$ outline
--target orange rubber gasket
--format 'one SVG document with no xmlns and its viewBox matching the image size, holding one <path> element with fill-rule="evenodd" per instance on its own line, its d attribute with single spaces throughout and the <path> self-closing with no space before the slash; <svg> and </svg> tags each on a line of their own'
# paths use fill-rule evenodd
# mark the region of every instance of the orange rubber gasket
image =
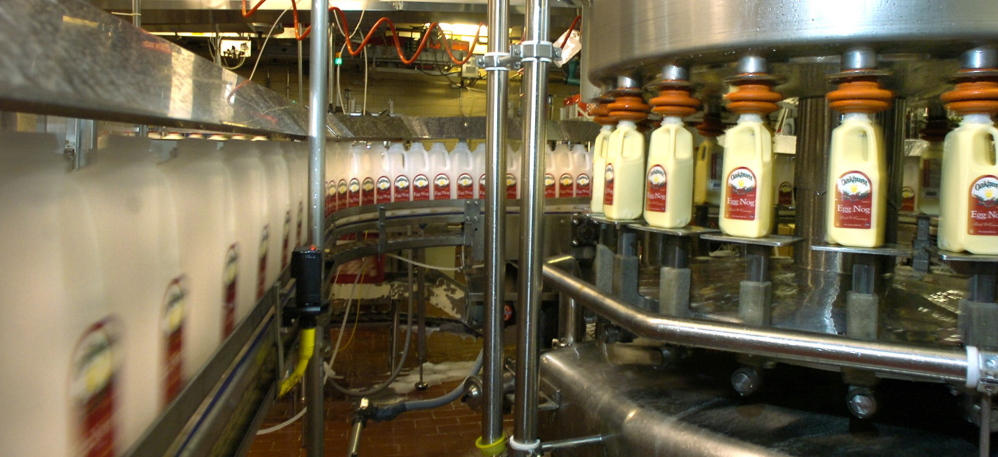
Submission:
<svg viewBox="0 0 998 457">
<path fill-rule="evenodd" d="M 614 117 L 610 116 L 610 111 L 608 106 L 608 102 L 602 102 L 590 105 L 589 113 L 595 122 L 602 125 L 614 125 L 618 122 Z"/>
<path fill-rule="evenodd" d="M 617 97 L 614 102 L 607 104 L 610 111 L 609 115 L 618 120 L 628 120 L 636 122 L 642 121 L 648 117 L 648 111 L 650 106 L 646 104 L 640 96 L 623 95 Z"/>
<path fill-rule="evenodd" d="M 725 95 L 725 99 L 728 99 L 727 109 L 733 112 L 741 114 L 756 114 L 765 115 L 773 112 L 779 109 L 777 102 L 783 99 L 781 94 L 772 90 L 769 83 L 749 81 L 751 82 L 736 82 L 737 87 L 736 91 Z"/>
<path fill-rule="evenodd" d="M 685 117 L 696 113 L 700 103 L 698 99 L 691 97 L 689 89 L 679 88 L 674 88 L 670 89 L 664 89 L 659 92 L 659 96 L 651 99 L 650 104 L 654 106 L 652 112 L 665 116 Z"/>
<path fill-rule="evenodd" d="M 883 111 L 889 108 L 893 93 L 881 87 L 875 77 L 856 77 L 840 83 L 837 90 L 828 93 L 826 97 L 830 107 L 843 113 L 866 113 L 871 114 Z"/>
<path fill-rule="evenodd" d="M 708 137 L 717 137 L 724 133 L 724 126 L 719 117 L 713 116 L 705 116 L 702 122 L 696 125 L 696 128 L 701 136 Z"/>
<path fill-rule="evenodd" d="M 961 114 L 972 114 L 977 113 L 988 114 L 992 116 L 998 114 L 998 82 L 991 80 L 959 81 L 954 90 L 942 94 L 940 98 L 948 109 Z"/>
</svg>

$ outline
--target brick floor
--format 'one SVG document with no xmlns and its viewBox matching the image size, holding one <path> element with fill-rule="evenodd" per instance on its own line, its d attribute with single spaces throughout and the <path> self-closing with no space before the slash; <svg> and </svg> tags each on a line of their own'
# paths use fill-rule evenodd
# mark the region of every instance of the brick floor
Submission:
<svg viewBox="0 0 998 457">
<path fill-rule="evenodd" d="M 419 456 L 427 457 L 446 456 L 480 456 L 473 443 L 481 434 L 481 416 L 458 401 L 435 410 L 407 412 L 388 422 L 369 422 L 362 435 L 361 455 L 384 457 Z M 367 388 L 387 378 L 389 370 L 388 362 L 389 328 L 384 325 L 369 324 L 359 326 L 350 345 L 344 348 L 338 356 L 334 366 L 341 384 L 348 384 L 352 388 Z M 326 401 L 324 442 L 326 455 L 339 456 L 346 454 L 354 404 L 327 385 L 325 389 Z M 481 348 L 481 339 L 441 332 L 432 332 L 427 339 L 427 361 L 434 363 L 474 360 Z M 302 446 L 302 425 L 299 421 L 281 430 L 267 435 L 257 436 L 250 449 L 248 457 L 271 457 L 306 456 Z M 431 386 L 426 391 L 414 391 L 399 397 L 389 390 L 372 398 L 377 402 L 388 402 L 403 399 L 426 399 L 440 396 L 461 384 L 462 379 Z M 271 427 L 292 417 L 301 407 L 301 400 L 290 395 L 279 400 L 268 413 L 261 428 Z M 418 367 L 416 338 L 413 334 L 412 346 L 405 366 L 407 370 Z M 512 417 L 506 416 L 507 434 L 512 429 Z M 338 332 L 338 328 L 330 330 L 331 340 L 335 343 Z M 345 344 L 351 330 L 348 324 L 344 340 Z M 403 337 L 398 341 L 401 348 Z"/>
</svg>

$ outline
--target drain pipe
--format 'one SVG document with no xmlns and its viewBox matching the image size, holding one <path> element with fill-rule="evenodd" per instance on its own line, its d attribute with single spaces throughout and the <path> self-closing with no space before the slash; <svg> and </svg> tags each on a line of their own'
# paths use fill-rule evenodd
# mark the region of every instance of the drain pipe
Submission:
<svg viewBox="0 0 998 457">
<path fill-rule="evenodd" d="M 485 243 L 486 287 L 484 301 L 483 347 L 483 383 L 482 434 L 475 444 L 485 456 L 499 455 L 505 451 L 505 436 L 503 430 L 502 403 L 503 345 L 502 336 L 504 315 L 506 206 L 505 195 L 506 159 L 506 135 L 509 61 L 508 42 L 508 0 L 488 0 L 488 17 L 489 37 L 487 51 L 480 65 L 487 71 L 487 115 L 486 138 L 487 151 L 486 180 L 485 196 L 478 196 L 485 199 Z"/>
<path fill-rule="evenodd" d="M 546 134 L 545 127 L 547 80 L 547 70 L 555 51 L 552 44 L 546 40 L 549 32 L 549 0 L 526 0 L 525 35 L 521 47 L 523 69 L 524 102 L 523 163 L 523 191 L 521 195 L 521 214 L 518 287 L 517 320 L 518 338 L 515 370 L 516 378 L 514 414 L 515 418 L 514 435 L 508 441 L 515 457 L 524 457 L 536 454 L 539 450 L 538 428 L 539 354 L 538 338 L 540 301 L 543 284 L 541 278 L 544 201 L 543 184 Z"/>
<path fill-rule="evenodd" d="M 328 0 L 315 0 L 312 5 L 312 29 L 310 59 L 314 64 L 310 66 L 310 83 L 309 124 L 309 201 L 311 216 L 311 242 L 317 252 L 324 252 L 324 197 L 326 128 L 327 88 L 326 84 L 328 67 L 322 63 L 328 58 Z M 321 358 L 322 350 L 315 350 L 306 372 L 306 402 L 308 409 L 306 417 L 305 446 L 309 457 L 324 456 L 324 435 L 323 362 Z M 320 322 L 315 331 L 321 345 L 324 328 Z M 320 274 L 324 275 L 320 268 Z"/>
</svg>

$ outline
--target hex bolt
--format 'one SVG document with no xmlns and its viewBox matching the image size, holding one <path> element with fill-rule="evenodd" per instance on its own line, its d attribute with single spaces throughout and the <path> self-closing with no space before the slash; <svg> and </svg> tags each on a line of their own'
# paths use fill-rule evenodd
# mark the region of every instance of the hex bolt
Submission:
<svg viewBox="0 0 998 457">
<path fill-rule="evenodd" d="M 751 395 L 759 389 L 762 383 L 761 377 L 754 367 L 743 367 L 734 371 L 731 377 L 731 385 L 738 394 L 743 397 Z"/>
<path fill-rule="evenodd" d="M 866 419 L 872 417 L 877 411 L 877 402 L 874 393 L 870 389 L 861 387 L 851 387 L 847 396 L 847 405 L 850 412 L 856 417 L 860 419 Z"/>
</svg>

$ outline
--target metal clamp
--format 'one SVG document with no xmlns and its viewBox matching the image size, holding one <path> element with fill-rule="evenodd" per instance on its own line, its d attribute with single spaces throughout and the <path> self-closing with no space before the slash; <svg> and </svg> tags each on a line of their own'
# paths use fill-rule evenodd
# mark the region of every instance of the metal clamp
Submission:
<svg viewBox="0 0 998 457">
<path fill-rule="evenodd" d="M 477 58 L 476 61 L 478 67 L 482 68 L 486 71 L 508 71 L 510 67 L 519 68 L 520 64 L 518 55 L 514 57 L 509 52 L 487 52 L 482 56 Z"/>
<path fill-rule="evenodd" d="M 554 46 L 551 42 L 545 41 L 523 41 L 521 44 L 512 46 L 513 54 L 520 56 L 522 60 L 538 60 L 550 62 L 554 59 L 561 57 L 561 49 Z"/>
<path fill-rule="evenodd" d="M 974 346 L 967 346 L 967 379 L 966 386 L 991 395 L 998 393 L 998 353 L 981 350 Z"/>
</svg>

